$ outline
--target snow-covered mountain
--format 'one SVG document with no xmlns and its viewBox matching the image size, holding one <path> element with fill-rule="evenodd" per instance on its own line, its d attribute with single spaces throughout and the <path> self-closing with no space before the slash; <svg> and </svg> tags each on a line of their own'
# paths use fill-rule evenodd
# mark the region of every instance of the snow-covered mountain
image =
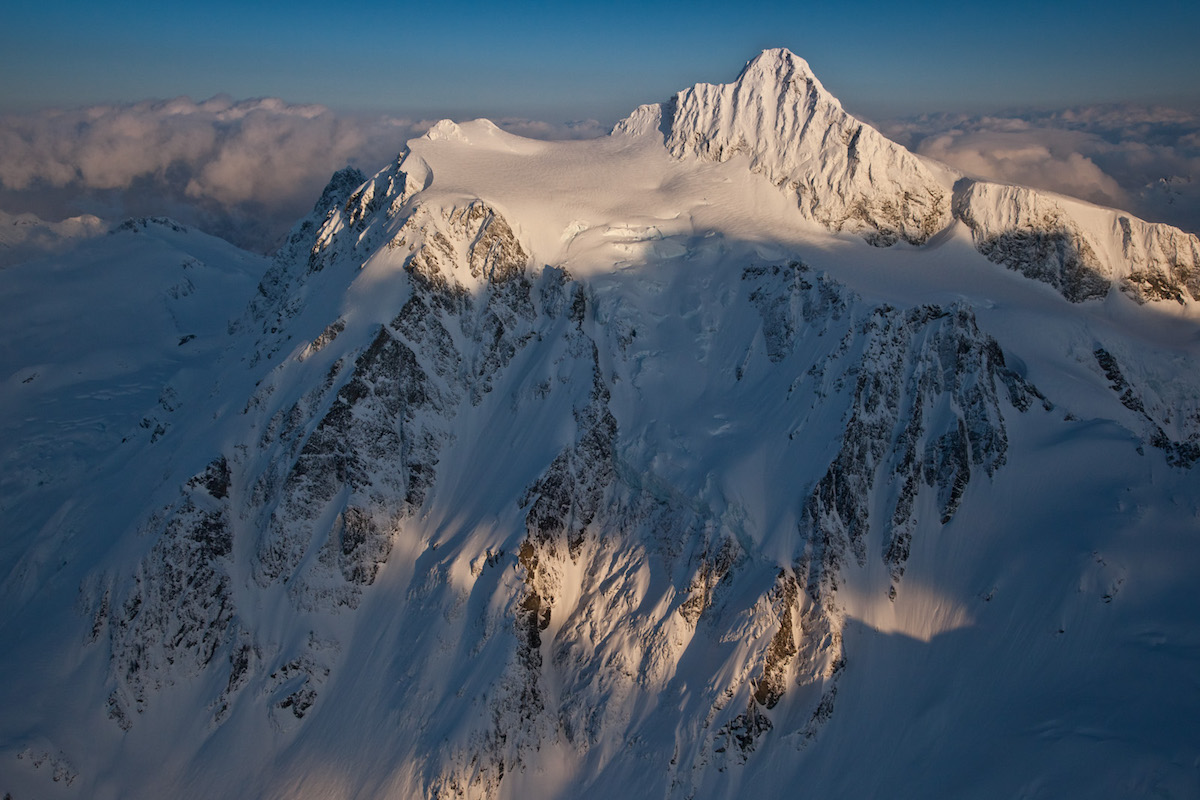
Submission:
<svg viewBox="0 0 1200 800">
<path fill-rule="evenodd" d="M 70 248 L 77 240 L 102 235 L 107 232 L 107 226 L 98 218 L 92 215 L 73 217 L 57 222 L 48 222 L 30 213 L 13 215 L 0 211 L 0 268 L 33 259 L 46 254 L 61 252 Z"/>
<path fill-rule="evenodd" d="M 752 60 L 734 83 L 717 86 L 701 84 L 677 94 L 669 103 L 642 107 L 618 126 L 618 134 L 659 130 L 674 157 L 724 161 L 740 156 L 749 158 L 751 168 L 794 197 L 803 215 L 835 231 L 856 231 L 874 245 L 889 246 L 900 240 L 920 245 L 958 220 L 970 227 L 978 249 L 991 259 L 1054 286 L 1074 302 L 1105 295 L 1114 284 L 1139 300 L 1200 298 L 1200 249 L 1196 237 L 1164 224 L 1149 224 L 1128 215 L 1044 192 L 968 179 L 943 166 L 914 155 L 846 113 L 812 73 L 806 61 L 785 50 L 773 50 Z"/>
<path fill-rule="evenodd" d="M 5 308 L 2 572 L 0 790 L 22 797 L 634 797 L 849 796 L 1195 796 L 1200 790 L 1197 560 L 1200 555 L 1200 293 L 1197 237 L 1063 197 L 974 181 L 913 155 L 847 114 L 794 54 L 767 50 L 727 86 L 699 85 L 629 116 L 605 140 L 545 143 L 508 135 L 489 122 L 440 123 L 374 176 L 340 171 L 270 264 L 166 220 L 139 220 L 57 257 L 0 270 Z"/>
</svg>

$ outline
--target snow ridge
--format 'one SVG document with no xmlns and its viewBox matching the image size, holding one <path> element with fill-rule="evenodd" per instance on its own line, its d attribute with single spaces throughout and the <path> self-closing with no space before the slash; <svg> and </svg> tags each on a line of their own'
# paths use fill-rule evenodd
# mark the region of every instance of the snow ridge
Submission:
<svg viewBox="0 0 1200 800">
<path fill-rule="evenodd" d="M 917 156 L 848 114 L 813 74 L 807 62 L 785 49 L 766 50 L 747 64 L 733 84 L 698 84 L 677 94 L 669 103 L 641 107 L 615 127 L 614 134 L 636 136 L 659 132 L 672 155 L 722 162 L 739 157 L 748 158 L 750 169 L 792 195 L 804 216 L 834 231 L 854 232 L 876 246 L 890 246 L 900 241 L 919 246 L 958 219 L 970 228 L 978 249 L 991 260 L 1052 285 L 1074 303 L 1104 297 L 1114 285 L 1140 302 L 1172 300 L 1182 304 L 1200 299 L 1200 239 L 1181 230 L 1030 189 L 965 179 L 953 170 Z"/>
<path fill-rule="evenodd" d="M 1072 303 L 1105 297 L 1114 285 L 1140 302 L 1171 300 L 1181 304 L 1200 299 L 1200 239 L 1168 225 L 1149 223 L 1122 213 L 1027 188 L 962 179 L 955 188 L 954 215 L 969 226 L 978 250 L 991 260 L 1056 287 Z"/>
<path fill-rule="evenodd" d="M 733 84 L 700 84 L 678 93 L 663 111 L 666 144 L 671 154 L 720 161 L 746 156 L 752 169 L 796 196 L 799 207 L 808 217 L 835 231 L 843 229 L 862 234 L 871 243 L 886 247 L 900 240 L 919 245 L 950 223 L 949 186 L 941 172 L 845 112 L 839 101 L 825 90 L 804 60 L 784 49 L 766 50 L 748 64 Z"/>
</svg>

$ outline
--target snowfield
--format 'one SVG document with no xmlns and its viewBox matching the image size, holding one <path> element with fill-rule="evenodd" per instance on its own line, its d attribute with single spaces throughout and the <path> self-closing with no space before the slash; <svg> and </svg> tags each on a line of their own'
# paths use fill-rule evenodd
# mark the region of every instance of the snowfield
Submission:
<svg viewBox="0 0 1200 800">
<path fill-rule="evenodd" d="M 1200 795 L 1200 592 L 1200 244 L 1194 236 L 1069 198 L 970 180 L 905 150 L 847 114 L 794 54 L 776 49 L 758 56 L 731 85 L 696 85 L 663 104 L 640 107 L 603 140 L 550 142 L 521 139 L 484 120 L 439 123 L 373 176 L 343 169 L 271 261 L 161 218 L 137 220 L 0 269 L 0 465 L 0 791 L 23 798 L 730 797 L 1194 797 Z"/>
</svg>

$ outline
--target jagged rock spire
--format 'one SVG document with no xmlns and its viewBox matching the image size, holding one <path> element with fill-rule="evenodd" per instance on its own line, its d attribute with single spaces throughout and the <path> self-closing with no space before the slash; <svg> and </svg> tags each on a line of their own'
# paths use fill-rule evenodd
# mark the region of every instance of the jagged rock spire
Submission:
<svg viewBox="0 0 1200 800">
<path fill-rule="evenodd" d="M 785 49 L 766 50 L 747 64 L 735 81 L 726 85 L 698 84 L 677 94 L 663 109 L 661 126 L 668 149 L 678 157 L 692 156 L 721 162 L 741 155 L 750 159 L 752 169 L 787 191 L 793 192 L 804 215 L 831 229 L 858 231 L 874 244 L 889 245 L 902 239 L 918 245 L 950 223 L 950 192 L 952 178 L 845 112 L 839 101 L 822 86 L 805 60 Z"/>
</svg>

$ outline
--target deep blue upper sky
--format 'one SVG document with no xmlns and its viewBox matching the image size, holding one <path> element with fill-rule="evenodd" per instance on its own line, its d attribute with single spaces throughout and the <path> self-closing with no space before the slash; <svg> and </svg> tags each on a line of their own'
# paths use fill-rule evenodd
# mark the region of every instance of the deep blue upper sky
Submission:
<svg viewBox="0 0 1200 800">
<path fill-rule="evenodd" d="M 8 4 L 0 31 L 0 113 L 188 95 L 197 100 L 223 93 L 237 98 L 275 96 L 297 103 L 320 103 L 337 109 L 425 117 L 523 116 L 554 121 L 591 118 L 610 123 L 643 102 L 660 101 L 692 83 L 729 81 L 761 48 L 785 46 L 807 59 L 824 84 L 853 112 L 872 117 L 931 111 L 982 111 L 1013 107 L 1056 107 L 1102 102 L 1162 103 L 1189 108 L 1200 106 L 1200 2 L 1158 2 L 1140 5 L 1108 0 L 978 4 L 940 1 L 921 4 L 852 0 L 841 2 L 685 2 L 584 4 L 476 2 L 280 2 L 64 1 Z"/>
</svg>

